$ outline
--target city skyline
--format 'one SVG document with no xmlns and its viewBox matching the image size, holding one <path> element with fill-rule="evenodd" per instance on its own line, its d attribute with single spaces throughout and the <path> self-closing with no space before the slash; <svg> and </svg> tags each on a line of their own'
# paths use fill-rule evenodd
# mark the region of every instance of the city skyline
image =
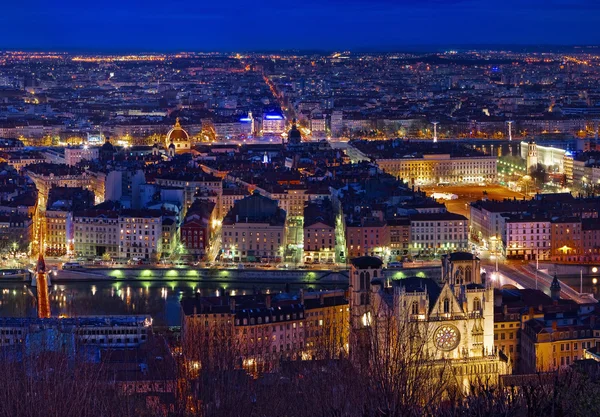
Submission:
<svg viewBox="0 0 600 417">
<path fill-rule="evenodd" d="M 0 386 L 2 409 L 10 416 L 238 416 L 315 415 L 364 416 L 542 415 L 547 414 L 600 415 L 600 379 L 600 284 L 600 37 L 590 32 L 600 7 L 588 0 L 424 1 L 354 0 L 289 4 L 228 2 L 226 6 L 148 1 L 84 5 L 68 0 L 51 8 L 37 0 L 24 5 L 5 6 L 0 42 Z M 566 46 L 580 40 L 589 46 Z"/>
<path fill-rule="evenodd" d="M 82 5 L 72 1 L 64 1 L 50 8 L 42 2 L 27 5 L 5 4 L 0 32 L 4 41 L 0 43 L 2 49 L 46 49 L 76 51 L 125 51 L 142 50 L 165 51 L 188 50 L 200 51 L 265 50 L 297 49 L 302 50 L 399 50 L 423 47 L 461 45 L 587 45 L 600 43 L 600 36 L 592 29 L 600 7 L 590 0 L 541 2 L 537 0 L 503 2 L 456 0 L 428 0 L 423 2 L 378 0 L 373 2 L 354 0 L 350 2 L 330 1 L 324 3 L 311 0 L 298 5 L 276 4 L 271 2 L 249 5 L 238 0 L 230 1 L 226 5 L 212 4 L 208 6 L 177 2 L 166 8 L 159 2 L 152 0 L 141 5 L 136 3 L 124 5 L 113 1 L 99 5 Z M 27 13 L 27 24 L 14 17 Z"/>
</svg>

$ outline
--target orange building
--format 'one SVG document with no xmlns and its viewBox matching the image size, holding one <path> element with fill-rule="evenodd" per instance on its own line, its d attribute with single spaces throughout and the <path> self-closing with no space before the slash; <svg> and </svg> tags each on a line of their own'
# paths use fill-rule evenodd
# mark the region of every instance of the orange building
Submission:
<svg viewBox="0 0 600 417">
<path fill-rule="evenodd" d="M 551 255 L 552 261 L 559 262 L 577 262 L 582 260 L 583 250 L 581 230 L 581 220 L 577 218 L 552 219 L 551 232 Z"/>
</svg>

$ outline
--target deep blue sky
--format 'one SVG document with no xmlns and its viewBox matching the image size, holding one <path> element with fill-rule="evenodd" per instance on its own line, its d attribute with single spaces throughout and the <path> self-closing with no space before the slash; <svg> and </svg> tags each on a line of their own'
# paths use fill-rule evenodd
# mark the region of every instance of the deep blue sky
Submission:
<svg viewBox="0 0 600 417">
<path fill-rule="evenodd" d="M 32 0 L 4 0 L 0 9 L 0 49 L 109 50 L 186 50 L 207 51 L 212 50 L 341 49 L 399 49 L 412 45 L 535 44 L 600 44 L 600 0 L 295 0 L 291 1 L 237 0 L 190 0 L 186 1 L 154 0 L 64 0 L 54 1 Z"/>
</svg>

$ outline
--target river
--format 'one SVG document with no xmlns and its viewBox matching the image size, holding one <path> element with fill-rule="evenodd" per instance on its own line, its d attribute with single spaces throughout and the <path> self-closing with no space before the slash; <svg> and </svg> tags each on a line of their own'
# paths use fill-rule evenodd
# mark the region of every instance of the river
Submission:
<svg viewBox="0 0 600 417">
<path fill-rule="evenodd" d="M 50 289 L 50 303 L 53 317 L 64 315 L 71 317 L 90 315 L 109 315 L 148 314 L 152 316 L 155 326 L 180 326 L 181 316 L 179 305 L 181 299 L 198 293 L 202 296 L 222 295 L 224 291 L 237 295 L 251 294 L 256 291 L 275 293 L 286 291 L 286 284 L 274 284 L 238 283 L 232 284 L 218 283 L 173 281 L 165 282 L 146 281 L 108 282 L 96 282 L 74 283 L 63 285 L 53 285 Z M 37 313 L 35 294 L 35 288 L 21 283 L 0 282 L 0 317 L 35 317 Z M 301 288 L 313 290 L 340 288 L 347 288 L 342 284 L 335 285 L 301 284 L 289 284 L 289 291 L 296 292 Z"/>
</svg>

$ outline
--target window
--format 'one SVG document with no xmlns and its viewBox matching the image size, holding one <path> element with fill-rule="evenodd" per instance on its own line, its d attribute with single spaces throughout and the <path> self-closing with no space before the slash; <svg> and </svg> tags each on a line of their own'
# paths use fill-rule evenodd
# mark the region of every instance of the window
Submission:
<svg viewBox="0 0 600 417">
<path fill-rule="evenodd" d="M 416 301 L 415 301 L 412 303 L 411 312 L 413 315 L 418 315 L 419 313 L 419 303 Z"/>
<path fill-rule="evenodd" d="M 443 301 L 443 312 L 445 313 L 449 313 L 450 311 L 450 300 L 447 298 L 446 297 Z"/>
<path fill-rule="evenodd" d="M 480 312 L 481 310 L 481 301 L 479 298 L 475 298 L 473 302 L 473 311 L 476 312 Z"/>
</svg>

